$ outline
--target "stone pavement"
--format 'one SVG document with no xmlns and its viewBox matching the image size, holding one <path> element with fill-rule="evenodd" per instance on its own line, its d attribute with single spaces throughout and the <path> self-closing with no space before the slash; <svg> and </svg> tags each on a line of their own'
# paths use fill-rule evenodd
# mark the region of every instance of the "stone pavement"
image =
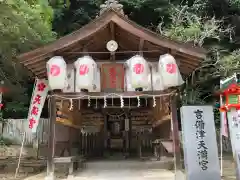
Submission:
<svg viewBox="0 0 240 180">
<path fill-rule="evenodd" d="M 89 170 L 85 170 L 82 172 L 76 175 L 75 177 L 71 178 L 71 180 L 142 180 L 140 179 L 147 180 L 174 180 L 174 175 L 171 171 L 165 170 L 160 170 L 162 169 L 156 170 L 158 169 L 150 170 L 151 169 L 143 170 L 138 170 L 124 169 L 116 170 L 118 169 L 114 170 L 101 170 L 97 171 Z"/>
<path fill-rule="evenodd" d="M 125 180 L 142 180 L 140 179 L 149 180 L 173 180 L 174 176 L 174 173 L 168 170 L 156 168 L 162 165 L 158 164 L 154 165 L 154 162 L 148 163 L 150 162 L 132 161 L 100 161 L 98 162 L 91 162 L 87 163 L 86 168 L 82 172 L 78 172 L 75 177 L 71 178 L 71 180 Z"/>
<path fill-rule="evenodd" d="M 95 161 L 93 162 L 87 162 L 86 166 L 83 170 L 79 171 L 72 177 L 59 177 L 61 176 L 58 171 L 56 174 L 55 172 L 56 180 L 92 180 L 142 180 L 140 179 L 149 180 L 174 180 L 174 173 L 171 171 L 165 169 L 159 169 L 159 163 L 154 164 L 154 162 L 150 163 L 151 162 L 131 161 Z M 46 173 L 41 173 L 39 175 L 25 179 L 26 180 L 44 180 Z M 160 168 L 161 168 L 161 164 L 160 163 Z"/>
<path fill-rule="evenodd" d="M 174 180 L 174 172 L 164 169 L 157 169 L 156 166 L 145 168 L 145 164 L 143 167 L 143 162 L 138 162 L 138 167 L 135 166 L 133 162 L 122 162 L 117 161 L 113 162 L 98 162 L 88 163 L 86 169 L 83 170 L 76 173 L 74 177 L 68 178 L 68 180 L 142 180 Z M 223 162 L 224 168 L 223 173 L 224 177 L 221 180 L 236 180 L 234 162 L 233 164 L 232 156 L 224 157 L 224 164 Z M 41 174 L 34 176 L 26 178 L 25 180 L 44 180 L 46 173 L 41 173 Z M 62 171 L 59 172 L 56 172 L 56 180 L 66 180 L 66 177 Z M 6 178 L 6 180 L 10 180 L 12 178 Z M 182 178 L 178 178 L 178 180 L 182 180 Z M 1 180 L 1 175 L 0 178 Z"/>
<path fill-rule="evenodd" d="M 223 159 L 223 175 L 222 179 L 225 180 L 236 180 L 235 167 L 235 166 L 232 155 L 225 155 L 225 157 Z"/>
</svg>

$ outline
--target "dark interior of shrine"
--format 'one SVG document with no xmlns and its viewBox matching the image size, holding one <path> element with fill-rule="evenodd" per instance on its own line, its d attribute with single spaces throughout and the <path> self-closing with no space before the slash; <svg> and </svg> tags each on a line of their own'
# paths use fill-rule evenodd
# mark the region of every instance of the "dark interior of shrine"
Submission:
<svg viewBox="0 0 240 180">
<path fill-rule="evenodd" d="M 104 159 L 113 158 L 157 158 L 164 155 L 168 156 L 172 156 L 171 149 L 170 129 L 170 119 L 166 119 L 163 123 L 155 125 L 156 121 L 154 117 L 153 99 L 151 98 L 127 98 L 123 98 L 124 103 L 121 108 L 121 101 L 120 97 L 110 98 L 106 98 L 106 105 L 104 108 L 104 99 L 91 98 L 89 103 L 89 99 L 78 100 L 74 101 L 74 110 L 71 111 L 73 115 L 69 119 L 73 118 L 74 124 L 80 124 L 79 128 L 76 126 L 71 126 L 57 121 L 55 129 L 55 156 L 66 156 L 66 154 L 77 155 L 81 155 L 89 159 L 104 158 Z M 159 146 L 159 140 L 166 141 L 168 147 Z M 68 114 L 69 110 L 61 110 L 64 115 L 69 118 Z M 159 106 L 160 98 L 156 98 L 156 104 L 158 108 L 160 112 Z M 66 104 L 61 106 L 69 108 L 69 100 L 65 100 Z M 169 111 L 169 105 L 167 111 Z M 161 105 L 163 108 L 164 104 Z"/>
</svg>

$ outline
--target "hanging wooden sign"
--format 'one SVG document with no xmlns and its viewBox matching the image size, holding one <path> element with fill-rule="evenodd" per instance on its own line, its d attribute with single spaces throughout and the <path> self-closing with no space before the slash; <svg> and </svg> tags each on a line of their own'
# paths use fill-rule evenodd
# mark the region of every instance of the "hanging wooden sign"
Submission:
<svg viewBox="0 0 240 180">
<path fill-rule="evenodd" d="M 106 63 L 108 64 L 103 64 L 101 68 L 101 87 L 102 91 L 107 92 L 123 92 L 124 90 L 124 65 L 119 63 Z"/>
</svg>

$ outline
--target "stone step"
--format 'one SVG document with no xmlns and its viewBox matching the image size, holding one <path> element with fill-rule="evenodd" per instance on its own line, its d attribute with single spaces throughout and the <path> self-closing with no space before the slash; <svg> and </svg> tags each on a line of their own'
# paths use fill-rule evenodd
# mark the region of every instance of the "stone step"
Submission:
<svg viewBox="0 0 240 180">
<path fill-rule="evenodd" d="M 125 169 L 133 169 L 137 170 L 152 169 L 166 169 L 170 170 L 173 169 L 173 161 L 171 160 L 153 161 L 147 160 L 149 161 L 136 161 L 124 160 L 120 160 L 118 161 L 102 161 L 88 162 L 87 161 L 85 165 L 86 169 L 106 170 Z"/>
</svg>

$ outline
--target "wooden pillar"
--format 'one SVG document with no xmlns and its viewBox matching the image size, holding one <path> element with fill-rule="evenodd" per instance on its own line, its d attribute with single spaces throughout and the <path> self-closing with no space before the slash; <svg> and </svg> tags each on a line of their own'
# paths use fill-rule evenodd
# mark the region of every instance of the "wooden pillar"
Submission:
<svg viewBox="0 0 240 180">
<path fill-rule="evenodd" d="M 104 151 L 108 150 L 109 144 L 108 135 L 107 120 L 107 116 L 108 115 L 104 114 Z"/>
<path fill-rule="evenodd" d="M 179 132 L 178 125 L 177 108 L 177 101 L 178 95 L 176 94 L 172 96 L 171 97 L 171 127 L 173 143 L 174 159 L 175 174 L 176 176 L 176 171 L 181 169 L 181 164 L 180 147 Z"/>
<path fill-rule="evenodd" d="M 132 129 L 132 119 L 129 111 L 129 145 L 128 143 L 129 147 L 128 146 L 129 150 L 129 156 L 131 156 L 132 144 L 132 135 L 133 137 Z"/>
<path fill-rule="evenodd" d="M 124 133 L 125 137 L 124 135 L 125 141 L 125 151 L 124 153 L 127 158 L 129 155 L 129 141 L 130 143 L 129 136 L 129 129 L 130 131 L 129 122 L 130 124 L 129 120 L 130 122 L 129 117 L 129 112 L 127 112 L 129 111 L 125 112 L 125 116 L 124 127 L 124 131 L 125 129 Z"/>
<path fill-rule="evenodd" d="M 72 140 L 73 136 L 73 135 L 72 131 L 76 130 L 71 127 L 68 127 L 69 138 L 68 149 L 68 155 L 71 156 L 72 156 L 72 150 L 73 146 L 72 148 L 73 144 L 73 138 Z"/>
<path fill-rule="evenodd" d="M 53 180 L 55 179 L 54 174 L 54 163 L 55 145 L 55 130 L 56 112 L 56 104 L 55 97 L 51 96 L 49 100 L 50 105 L 49 110 L 49 129 L 48 136 L 49 134 L 48 145 L 48 150 L 47 167 L 47 178 L 45 178 L 49 180 Z"/>
<path fill-rule="evenodd" d="M 80 129 L 79 131 L 79 142 L 78 155 L 82 155 L 82 134 Z"/>
</svg>

